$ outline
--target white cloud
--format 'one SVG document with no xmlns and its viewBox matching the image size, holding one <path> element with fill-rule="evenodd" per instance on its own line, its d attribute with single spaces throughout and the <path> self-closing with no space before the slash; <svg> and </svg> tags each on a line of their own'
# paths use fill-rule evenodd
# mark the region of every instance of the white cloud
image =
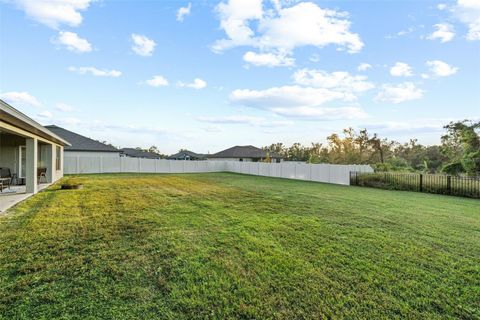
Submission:
<svg viewBox="0 0 480 320">
<path fill-rule="evenodd" d="M 168 86 L 169 84 L 168 80 L 164 77 L 160 75 L 154 75 L 153 78 L 146 81 L 144 82 L 150 86 L 155 87 Z"/>
<path fill-rule="evenodd" d="M 361 118 L 367 115 L 359 106 L 343 106 L 339 107 L 335 106 L 323 107 L 324 104 L 330 102 L 351 103 L 357 100 L 357 95 L 375 87 L 369 82 L 366 76 L 352 75 L 350 73 L 339 71 L 330 73 L 322 70 L 302 69 L 295 72 L 292 77 L 295 85 L 287 85 L 279 87 L 273 87 L 262 90 L 238 89 L 233 91 L 230 95 L 230 101 L 236 104 L 266 110 L 280 116 L 305 120 L 327 120 Z"/>
<path fill-rule="evenodd" d="M 378 101 L 389 102 L 396 104 L 406 101 L 419 99 L 423 97 L 424 91 L 420 89 L 416 88 L 415 84 L 411 82 L 405 82 L 397 85 L 389 84 L 383 85 L 380 92 L 378 94 L 374 99 L 374 101 Z"/>
<path fill-rule="evenodd" d="M 71 112 L 75 110 L 75 108 L 70 105 L 63 103 L 57 103 L 55 108 L 60 111 L 65 112 Z"/>
<path fill-rule="evenodd" d="M 245 124 L 255 126 L 266 127 L 270 128 L 288 126 L 294 123 L 291 121 L 280 120 L 272 121 L 266 119 L 262 117 L 258 117 L 245 115 L 234 115 L 232 116 L 221 116 L 217 117 L 203 116 L 197 117 L 197 120 L 201 122 L 216 124 Z"/>
<path fill-rule="evenodd" d="M 365 71 L 373 67 L 370 64 L 366 63 L 361 63 L 357 68 L 358 71 Z"/>
<path fill-rule="evenodd" d="M 151 56 L 153 53 L 156 43 L 151 39 L 143 35 L 133 34 L 131 34 L 131 38 L 133 42 L 132 49 L 136 54 L 143 56 Z"/>
<path fill-rule="evenodd" d="M 197 120 L 201 122 L 211 123 L 218 124 L 255 124 L 265 120 L 263 119 L 265 118 L 243 115 L 235 115 L 231 116 L 225 116 L 217 117 L 205 116 L 201 116 L 197 117 Z"/>
<path fill-rule="evenodd" d="M 191 3 L 189 3 L 188 6 L 184 7 L 181 7 L 178 9 L 176 17 L 177 21 L 182 22 L 183 22 L 185 16 L 189 16 L 191 12 Z"/>
<path fill-rule="evenodd" d="M 351 94 L 359 92 L 363 92 L 368 90 L 374 88 L 374 85 L 367 81 L 367 76 L 358 75 L 354 76 L 347 72 L 340 71 L 329 73 L 325 71 L 321 70 L 302 69 L 295 72 L 293 76 L 295 83 L 306 86 L 311 86 L 319 88 L 326 88 Z"/>
<path fill-rule="evenodd" d="M 454 119 L 422 118 L 424 119 L 417 119 L 410 121 L 406 122 L 396 121 L 389 121 L 378 123 L 363 124 L 359 127 L 366 128 L 372 130 L 379 131 L 387 133 L 402 133 L 439 132 L 444 131 L 443 126 L 451 121 L 456 120 Z"/>
<path fill-rule="evenodd" d="M 447 5 L 445 3 L 441 3 L 437 5 L 437 9 L 442 11 L 443 9 L 444 11 L 447 7 Z"/>
<path fill-rule="evenodd" d="M 407 28 L 407 29 L 399 31 L 398 33 L 397 31 L 397 36 L 404 36 L 409 34 L 415 31 L 415 27 L 411 26 Z"/>
<path fill-rule="evenodd" d="M 79 37 L 76 33 L 64 31 L 60 31 L 57 38 L 53 42 L 64 45 L 68 50 L 79 53 L 83 53 L 92 51 L 92 47 L 90 43 L 85 39 Z"/>
<path fill-rule="evenodd" d="M 413 75 L 412 70 L 412 68 L 407 64 L 402 62 L 398 62 L 390 69 L 390 73 L 392 76 L 401 77 L 408 77 Z"/>
<path fill-rule="evenodd" d="M 54 116 L 53 115 L 50 111 L 46 110 L 45 111 L 39 112 L 37 115 L 38 117 L 46 119 L 50 119 Z"/>
<path fill-rule="evenodd" d="M 418 27 L 423 28 L 423 25 L 419 25 L 421 26 L 410 26 L 406 29 L 401 30 L 394 34 L 390 34 L 384 37 L 387 39 L 393 39 L 411 34 L 416 31 L 416 30 Z"/>
<path fill-rule="evenodd" d="M 66 125 L 78 125 L 82 123 L 83 122 L 79 119 L 74 117 L 66 117 L 68 118 L 60 119 L 59 122 Z"/>
<path fill-rule="evenodd" d="M 430 75 L 426 73 L 422 73 L 421 76 L 422 79 L 429 79 L 430 77 Z"/>
<path fill-rule="evenodd" d="M 38 99 L 27 92 L 17 92 L 13 91 L 11 92 L 7 92 L 0 94 L 0 98 L 8 103 L 15 105 L 20 105 L 22 106 L 27 105 L 36 107 L 40 107 L 41 103 L 37 100 Z"/>
<path fill-rule="evenodd" d="M 311 2 L 301 2 L 289 7 L 282 8 L 279 1 L 274 1 L 273 7 L 269 8 L 260 0 L 231 0 L 220 3 L 216 8 L 220 18 L 220 25 L 226 34 L 227 38 L 216 41 L 212 48 L 216 52 L 239 46 L 248 46 L 259 48 L 263 53 L 274 52 L 283 52 L 291 54 L 295 48 L 305 46 L 315 46 L 320 48 L 329 45 L 336 45 L 339 50 L 347 50 L 352 53 L 360 51 L 364 45 L 358 34 L 351 32 L 347 13 L 329 9 L 324 9 Z"/>
<path fill-rule="evenodd" d="M 447 23 L 439 23 L 441 24 L 436 24 L 433 26 L 437 29 L 433 33 L 428 36 L 427 39 L 433 40 L 438 39 L 443 43 L 449 42 L 453 39 L 455 35 L 454 28 L 453 26 Z"/>
<path fill-rule="evenodd" d="M 316 63 L 320 61 L 320 56 L 317 54 L 312 54 L 309 58 L 310 61 L 314 63 Z"/>
<path fill-rule="evenodd" d="M 207 126 L 209 127 L 205 127 L 204 130 L 205 132 L 216 133 L 223 132 L 223 129 L 219 126 Z"/>
<path fill-rule="evenodd" d="M 236 89 L 230 95 L 230 100 L 235 103 L 251 107 L 263 109 L 280 108 L 286 108 L 304 106 L 317 106 L 333 100 L 351 100 L 351 95 L 336 91 L 324 88 L 303 87 L 295 85 L 293 86 L 273 87 L 268 89 L 262 90 Z"/>
<path fill-rule="evenodd" d="M 456 6 L 452 9 L 455 15 L 462 23 L 466 24 L 469 29 L 466 38 L 471 41 L 480 40 L 480 1 L 476 0 L 458 0 Z"/>
<path fill-rule="evenodd" d="M 89 6 L 92 0 L 18 0 L 14 1 L 19 8 L 25 12 L 27 16 L 36 21 L 56 29 L 61 25 L 64 24 L 74 27 L 79 26 L 82 22 L 83 18 L 80 12 L 86 10 Z"/>
<path fill-rule="evenodd" d="M 262 0 L 229 0 L 229 3 L 221 3 L 217 5 L 216 10 L 220 17 L 221 22 L 220 23 L 221 27 L 229 38 L 217 41 L 213 47 L 214 51 L 221 51 L 231 47 L 245 45 L 253 45 L 256 40 L 253 40 L 254 32 L 248 25 L 249 20 L 260 20 L 263 15 Z"/>
<path fill-rule="evenodd" d="M 72 66 L 68 68 L 69 71 L 78 73 L 79 74 L 90 74 L 94 76 L 101 77 L 120 77 L 122 73 L 120 71 L 116 70 L 98 69 L 94 67 L 76 67 Z"/>
<path fill-rule="evenodd" d="M 189 83 L 179 82 L 176 84 L 180 87 L 187 87 L 199 90 L 204 88 L 207 86 L 207 82 L 199 78 L 195 78 L 193 82 Z"/>
<path fill-rule="evenodd" d="M 296 119 L 309 120 L 331 120 L 354 119 L 360 119 L 369 117 L 362 109 L 358 107 L 344 107 L 336 108 L 314 107 L 297 107 L 295 108 L 273 108 L 272 111 L 277 114 L 280 115 Z"/>
<path fill-rule="evenodd" d="M 278 53 L 276 54 L 272 52 L 268 53 L 256 53 L 252 51 L 249 51 L 244 54 L 243 59 L 246 62 L 253 65 L 258 66 L 278 67 L 283 66 L 293 66 L 296 60 L 290 56 L 286 53 Z"/>
<path fill-rule="evenodd" d="M 442 61 L 438 60 L 435 60 L 431 61 L 427 61 L 426 64 L 429 68 L 430 66 L 430 72 L 434 75 L 432 76 L 440 77 L 444 77 L 449 76 L 454 74 L 458 71 L 458 67 L 453 67 L 446 63 Z"/>
</svg>

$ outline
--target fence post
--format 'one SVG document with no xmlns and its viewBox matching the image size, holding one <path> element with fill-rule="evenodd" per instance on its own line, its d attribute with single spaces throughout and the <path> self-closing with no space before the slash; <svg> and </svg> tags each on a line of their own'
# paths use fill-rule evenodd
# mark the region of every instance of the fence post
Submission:
<svg viewBox="0 0 480 320">
<path fill-rule="evenodd" d="M 450 191 L 452 191 L 451 188 L 451 177 L 449 174 L 447 177 L 447 191 L 450 196 L 452 192 Z"/>
<path fill-rule="evenodd" d="M 419 191 L 422 192 L 423 190 L 423 174 L 420 174 L 419 177 Z"/>
</svg>

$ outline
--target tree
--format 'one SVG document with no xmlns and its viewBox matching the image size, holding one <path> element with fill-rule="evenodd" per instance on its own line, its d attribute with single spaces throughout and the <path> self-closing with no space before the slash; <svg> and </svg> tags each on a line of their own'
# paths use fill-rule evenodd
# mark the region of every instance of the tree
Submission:
<svg viewBox="0 0 480 320">
<path fill-rule="evenodd" d="M 376 170 L 383 171 L 412 171 L 433 173 L 442 171 L 451 174 L 466 173 L 470 175 L 480 175 L 480 140 L 479 136 L 480 122 L 465 121 L 453 122 L 444 127 L 448 132 L 442 137 L 442 145 L 425 146 L 419 143 L 417 139 L 411 139 L 406 143 L 401 144 L 395 141 L 380 137 L 377 133 L 370 135 L 367 129 L 356 131 L 352 128 L 343 129 L 342 134 L 333 133 L 326 138 L 328 144 L 313 143 L 309 146 L 305 146 L 300 143 L 295 143 L 288 147 L 282 143 L 275 143 L 263 149 L 280 154 L 288 161 L 305 161 L 310 163 L 361 164 L 373 164 Z"/>
<path fill-rule="evenodd" d="M 457 172 L 462 169 L 468 175 L 477 176 L 475 175 L 480 175 L 480 121 L 476 122 L 464 120 L 463 121 L 451 122 L 443 128 L 447 129 L 447 135 L 442 136 L 442 144 L 441 151 L 451 160 L 443 169 L 444 172 Z"/>
<path fill-rule="evenodd" d="M 157 147 L 156 146 L 152 146 L 147 149 L 148 151 L 149 152 L 157 154 L 161 154 L 161 153 Z"/>
</svg>

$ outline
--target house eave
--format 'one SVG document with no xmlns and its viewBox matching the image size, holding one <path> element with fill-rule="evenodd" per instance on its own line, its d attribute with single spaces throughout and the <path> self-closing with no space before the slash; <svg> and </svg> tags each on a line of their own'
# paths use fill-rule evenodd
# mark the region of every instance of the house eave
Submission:
<svg viewBox="0 0 480 320">
<path fill-rule="evenodd" d="M 15 127 L 20 128 L 28 132 L 36 135 L 45 139 L 56 143 L 63 146 L 70 146 L 70 143 L 56 135 L 52 132 L 45 128 L 37 122 L 15 109 L 11 106 L 2 100 L 0 100 L 0 119 L 6 123 Z"/>
</svg>

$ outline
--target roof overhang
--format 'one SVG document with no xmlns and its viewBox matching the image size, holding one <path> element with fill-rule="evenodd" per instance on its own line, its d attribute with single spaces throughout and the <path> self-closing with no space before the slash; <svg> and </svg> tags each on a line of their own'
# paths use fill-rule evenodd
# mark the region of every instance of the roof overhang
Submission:
<svg viewBox="0 0 480 320">
<path fill-rule="evenodd" d="M 70 146 L 70 143 L 56 135 L 41 125 L 37 122 L 17 110 L 2 100 L 0 100 L 0 119 L 5 122 L 15 127 L 17 127 L 50 141 L 54 142 L 63 146 Z"/>
</svg>

